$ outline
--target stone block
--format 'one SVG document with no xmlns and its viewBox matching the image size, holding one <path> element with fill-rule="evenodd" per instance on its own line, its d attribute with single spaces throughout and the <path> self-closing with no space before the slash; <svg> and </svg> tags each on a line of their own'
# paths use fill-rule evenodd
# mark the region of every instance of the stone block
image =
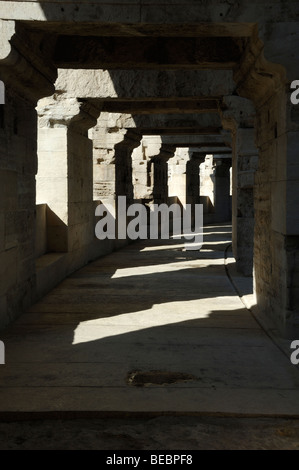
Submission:
<svg viewBox="0 0 299 470">
<path fill-rule="evenodd" d="M 36 220 L 35 243 L 35 257 L 39 257 L 46 253 L 47 249 L 47 214 L 46 216 L 47 210 L 47 204 L 41 204 L 36 206 Z"/>
<path fill-rule="evenodd" d="M 23 174 L 18 176 L 17 184 L 18 198 L 18 208 L 23 209 L 34 208 L 36 200 L 36 187 L 35 176 L 32 174 Z"/>
<path fill-rule="evenodd" d="M 67 252 L 68 250 L 68 230 L 66 225 L 62 224 L 63 225 L 47 226 L 47 238 L 48 250 L 51 251 L 60 253 L 61 252 Z"/>
<path fill-rule="evenodd" d="M 14 210 L 17 208 L 18 200 L 18 190 L 17 192 L 18 184 L 17 174 L 15 171 L 1 170 L 0 173 L 0 210 Z"/>
<path fill-rule="evenodd" d="M 66 150 L 57 150 L 43 151 L 39 152 L 38 161 L 38 168 L 37 179 L 42 177 L 47 178 L 54 178 L 58 177 L 67 176 L 68 167 L 67 166 L 67 155 Z"/>
<path fill-rule="evenodd" d="M 60 128 L 39 128 L 38 133 L 38 152 L 61 152 L 62 150 L 67 148 L 67 129 L 64 127 Z"/>
<path fill-rule="evenodd" d="M 115 180 L 115 165 L 113 164 L 109 165 L 103 164 L 101 165 L 95 165 L 94 168 L 94 178 L 99 181 L 105 181 L 113 183 Z"/>
<path fill-rule="evenodd" d="M 69 251 L 72 252 L 79 250 L 93 241 L 94 235 L 94 227 L 91 227 L 91 223 L 87 223 L 83 224 L 79 224 L 73 225 L 69 227 Z"/>
<path fill-rule="evenodd" d="M 69 217 L 68 218 L 69 222 L 69 226 L 73 225 L 82 224 L 88 223 L 93 217 L 93 201 L 88 201 L 90 202 L 73 202 L 69 203 L 68 208 Z"/>
<path fill-rule="evenodd" d="M 246 129 L 238 128 L 237 133 L 237 141 L 236 139 L 237 151 L 238 155 L 243 155 L 241 156 L 249 155 L 247 156 L 255 155 L 257 154 L 257 150 L 255 142 L 255 130 L 254 128 L 250 129 Z"/>
<path fill-rule="evenodd" d="M 67 264 L 67 255 L 59 253 L 49 253 L 37 259 L 36 264 L 36 290 L 35 299 L 37 300 L 44 296 L 48 291 L 56 286 L 58 282 L 62 281 L 66 277 L 68 273 Z"/>
<path fill-rule="evenodd" d="M 56 82 L 56 89 L 66 91 L 72 96 L 79 96 L 83 98 L 129 98 L 134 99 L 142 97 L 151 98 L 157 97 L 161 98 L 182 97 L 188 96 L 192 97 L 208 95 L 210 94 L 213 96 L 230 94 L 233 88 L 232 71 L 220 70 L 216 77 L 215 72 L 208 70 L 202 70 L 198 71 L 194 70 L 177 71 L 170 73 L 167 71 L 145 70 L 140 71 L 130 70 L 75 70 L 59 69 L 58 78 Z"/>
<path fill-rule="evenodd" d="M 89 180 L 80 177 L 78 174 L 76 178 L 69 178 L 68 183 L 68 203 L 92 202 L 93 188 L 92 181 L 90 178 Z"/>
<path fill-rule="evenodd" d="M 257 170 L 258 168 L 259 160 L 259 156 L 257 155 L 255 155 L 250 157 L 250 168 L 253 170 Z"/>
<path fill-rule="evenodd" d="M 0 295 L 6 293 L 8 289 L 16 284 L 17 276 L 17 268 L 18 248 L 13 248 L 0 253 Z"/>
<path fill-rule="evenodd" d="M 240 247 L 248 247 L 246 248 L 252 249 L 253 245 L 254 223 L 255 223 L 254 217 L 238 217 L 234 220 L 236 220 L 237 238 L 237 246 Z"/>
<path fill-rule="evenodd" d="M 255 176 L 254 172 L 250 171 L 243 171 L 238 174 L 238 186 L 245 189 L 248 188 L 253 188 L 254 184 L 254 180 Z"/>
<path fill-rule="evenodd" d="M 22 261 L 26 259 L 30 259 L 33 260 L 34 258 L 34 251 L 35 253 L 34 246 L 34 240 L 32 239 L 24 243 L 19 243 L 18 246 L 18 262 Z"/>
<path fill-rule="evenodd" d="M 68 182 L 66 178 L 57 176 L 52 178 L 42 177 L 37 179 L 37 204 L 44 203 L 48 203 L 49 206 L 53 207 L 54 213 L 55 211 L 54 206 L 61 204 L 66 203 L 68 195 Z"/>
<path fill-rule="evenodd" d="M 4 231 L 5 235 L 5 244 L 4 246 L 5 250 L 9 250 L 9 249 L 17 246 L 18 244 L 18 225 L 20 222 L 18 219 L 18 212 L 12 212 L 10 211 L 5 213 Z"/>
<path fill-rule="evenodd" d="M 14 286 L 7 291 L 7 312 L 10 318 L 10 321 L 14 319 L 18 316 L 27 308 L 32 304 L 33 300 L 33 292 L 35 284 L 35 275 L 33 272 L 32 275 L 25 281 Z"/>
</svg>

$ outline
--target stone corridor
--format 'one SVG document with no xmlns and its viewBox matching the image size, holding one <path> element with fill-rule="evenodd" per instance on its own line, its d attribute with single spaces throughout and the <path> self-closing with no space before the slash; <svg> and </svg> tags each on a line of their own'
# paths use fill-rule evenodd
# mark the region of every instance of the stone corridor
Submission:
<svg viewBox="0 0 299 470">
<path fill-rule="evenodd" d="M 299 371 L 259 325 L 241 301 L 227 275 L 227 267 L 233 279 L 235 261 L 231 254 L 224 255 L 231 242 L 231 226 L 227 224 L 207 225 L 204 230 L 204 244 L 201 251 L 184 251 L 182 239 L 139 241 L 100 259 L 75 272 L 17 319 L 1 334 L 6 346 L 7 364 L 0 368 L 0 417 L 14 419 L 37 416 L 41 419 L 52 416 L 63 417 L 112 417 L 199 414 L 247 416 L 299 416 Z M 236 281 L 245 294 L 250 294 L 252 279 L 239 275 Z M 134 372 L 144 383 L 134 383 Z"/>
<path fill-rule="evenodd" d="M 292 341 L 299 341 L 299 67 L 299 2 L 295 0 L 227 1 L 223 0 L 119 0 L 0 0 L 0 434 L 13 446 L 6 422 L 16 420 L 43 422 L 54 417 L 56 422 L 105 419 L 111 429 L 113 420 L 172 420 L 190 418 L 227 420 L 226 446 L 233 445 L 241 421 L 255 418 L 251 427 L 253 439 L 255 423 L 294 421 L 294 428 L 283 425 L 283 432 L 299 432 L 299 364 L 291 363 Z M 129 235 L 128 227 L 142 226 L 146 235 L 155 224 L 144 220 L 161 204 L 165 213 L 175 204 L 185 217 L 190 208 L 189 232 L 196 223 L 196 206 L 203 210 L 204 244 L 200 251 L 185 250 L 183 241 L 174 236 L 165 241 Z M 105 208 L 118 236 L 102 237 Z M 133 224 L 135 203 L 145 215 L 142 222 Z M 176 435 L 174 423 L 170 436 Z"/>
</svg>

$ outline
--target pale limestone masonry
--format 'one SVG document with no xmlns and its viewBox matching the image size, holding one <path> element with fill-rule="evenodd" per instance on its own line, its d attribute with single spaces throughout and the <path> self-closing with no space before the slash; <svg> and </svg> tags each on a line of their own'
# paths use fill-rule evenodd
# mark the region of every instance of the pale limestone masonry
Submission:
<svg viewBox="0 0 299 470">
<path fill-rule="evenodd" d="M 139 146 L 133 150 L 132 155 L 133 186 L 134 188 L 134 199 L 151 201 L 153 198 L 153 182 L 154 174 L 153 161 L 146 155 L 145 146 L 142 140 Z"/>
<path fill-rule="evenodd" d="M 178 98 L 204 96 L 222 96 L 230 95 L 234 88 L 234 84 L 231 71 L 220 71 L 216 76 L 213 72 L 205 70 L 201 71 L 179 71 L 171 72 L 165 71 L 161 72 L 149 70 L 142 71 L 126 70 L 92 70 L 58 69 L 58 77 L 55 83 L 56 90 L 60 92 L 66 92 L 73 97 L 79 96 L 83 98 L 104 99 L 111 99 L 115 98 L 136 100 L 140 98 L 150 98 L 169 99 L 173 97 Z"/>
<path fill-rule="evenodd" d="M 56 95 L 40 100 L 37 107 L 38 119 L 38 171 L 36 177 L 36 203 L 45 207 L 44 227 L 41 233 L 36 232 L 36 238 L 43 237 L 45 231 L 46 242 L 43 251 L 37 252 L 36 271 L 36 295 L 40 296 L 62 279 L 69 273 L 101 254 L 103 249 L 95 239 L 94 232 L 95 220 L 94 216 L 93 187 L 92 142 L 88 137 L 88 129 L 95 126 L 97 117 L 99 113 L 93 106 L 61 95 Z"/>
<path fill-rule="evenodd" d="M 190 157 L 189 148 L 182 147 L 177 147 L 174 155 L 168 162 L 168 196 L 172 197 L 176 196 L 179 200 L 184 207 L 186 203 L 186 165 Z"/>
<path fill-rule="evenodd" d="M 157 204 L 166 203 L 168 198 L 168 160 L 174 156 L 175 148 L 176 147 L 164 144 L 160 136 L 145 136 L 143 139 L 144 150 L 146 158 L 151 160 L 153 164 L 152 171 L 152 196 L 153 202 Z"/>
<path fill-rule="evenodd" d="M 176 148 L 162 144 L 161 136 L 144 136 L 139 147 L 133 150 L 132 154 L 134 193 L 135 199 L 140 199 L 148 204 L 153 203 L 166 203 L 169 195 L 168 163 L 169 159 L 172 159 Z"/>
<path fill-rule="evenodd" d="M 207 154 L 204 161 L 200 166 L 200 191 L 201 201 L 204 205 L 204 213 L 208 213 L 212 211 L 214 207 L 215 201 L 215 167 L 213 161 L 213 155 Z"/>
<path fill-rule="evenodd" d="M 132 163 L 131 155 L 133 150 L 140 145 L 141 135 L 134 129 L 128 129 L 114 125 L 111 126 L 111 116 L 107 113 L 101 113 L 96 125 L 92 130 L 91 135 L 93 142 L 93 194 L 94 200 L 110 201 L 115 200 L 117 195 L 126 195 L 129 203 L 133 200 Z"/>
<path fill-rule="evenodd" d="M 263 0 L 257 2 L 212 0 L 208 2 L 165 0 L 162 6 L 149 1 L 33 1 L 0 1 L 0 80 L 5 84 L 5 104 L 0 106 L 0 259 L 0 325 L 4 326 L 57 283 L 79 267 L 119 246 L 117 241 L 100 242 L 94 237 L 95 207 L 105 199 L 114 200 L 119 195 L 127 195 L 129 202 L 138 196 L 164 201 L 168 196 L 195 200 L 200 194 L 199 173 L 193 162 L 192 178 L 188 180 L 187 162 L 192 160 L 174 156 L 176 148 L 193 149 L 200 161 L 208 155 L 220 160 L 212 175 L 214 202 L 224 220 L 228 215 L 228 160 L 232 158 L 232 201 L 233 247 L 239 271 L 249 276 L 253 271 L 257 310 L 283 335 L 297 339 L 299 332 L 299 275 L 298 148 L 299 130 L 298 109 L 290 101 L 290 83 L 298 78 L 299 5 L 297 1 Z M 148 135 L 160 140 L 160 146 L 143 144 Z M 217 179 L 221 179 L 222 195 L 217 203 Z"/>
</svg>

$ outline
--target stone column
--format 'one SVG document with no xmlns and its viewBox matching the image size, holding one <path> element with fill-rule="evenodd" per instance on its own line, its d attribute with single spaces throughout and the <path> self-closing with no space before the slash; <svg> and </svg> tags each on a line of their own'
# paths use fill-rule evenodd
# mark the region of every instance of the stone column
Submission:
<svg viewBox="0 0 299 470">
<path fill-rule="evenodd" d="M 134 199 L 133 179 L 132 170 L 132 153 L 134 149 L 140 145 L 141 137 L 139 133 L 134 130 L 126 130 L 123 140 L 115 145 L 115 188 L 117 196 L 121 195 L 126 196 L 128 205 L 132 203 Z"/>
<path fill-rule="evenodd" d="M 258 165 L 258 153 L 255 144 L 255 130 L 252 128 L 241 128 L 239 127 L 236 132 L 236 151 L 237 155 L 236 168 L 236 179 L 234 187 L 236 195 L 235 205 L 236 209 L 234 216 L 234 239 L 235 254 L 238 270 L 248 276 L 252 276 L 253 272 L 253 252 L 254 230 L 255 219 L 254 214 L 254 181 L 255 175 Z"/>
<path fill-rule="evenodd" d="M 253 105 L 248 99 L 232 96 L 224 98 L 225 103 L 228 108 L 223 114 L 223 124 L 226 129 L 230 129 L 232 133 L 232 150 L 233 154 L 232 165 L 232 229 L 233 251 L 237 266 L 238 271 L 247 276 L 252 276 L 253 268 L 254 222 L 255 224 L 254 209 L 254 177 L 258 163 L 258 151 L 255 144 L 255 131 L 254 127 L 255 111 Z"/>
<path fill-rule="evenodd" d="M 286 131 L 284 135 L 278 123 L 276 142 L 276 172 L 272 166 L 271 170 L 272 180 L 271 188 L 272 192 L 272 226 L 274 230 L 281 234 L 277 237 L 273 248 L 277 250 L 281 248 L 282 243 L 286 250 L 285 259 L 285 265 L 282 265 L 276 257 L 272 265 L 277 280 L 285 271 L 284 278 L 284 285 L 286 288 L 285 302 L 286 308 L 284 323 L 285 336 L 294 339 L 299 339 L 299 212 L 298 208 L 299 194 L 299 170 L 298 153 L 299 131 L 299 105 L 292 105 L 290 98 L 290 91 L 288 83 L 286 89 Z M 286 165 L 284 169 L 282 168 L 283 160 L 280 156 L 286 152 Z M 280 279 L 278 283 L 276 280 L 276 286 L 281 285 Z"/>
<path fill-rule="evenodd" d="M 116 127 L 108 127 L 109 117 L 109 113 L 102 113 L 99 118 L 96 126 L 93 130 L 93 155 L 94 165 L 93 169 L 94 173 L 94 199 L 113 204 L 117 196 L 122 195 L 127 196 L 127 203 L 130 204 L 134 200 L 132 173 L 132 153 L 134 149 L 140 145 L 141 135 L 135 130 Z"/>
<path fill-rule="evenodd" d="M 153 173 L 152 188 L 153 200 L 155 204 L 168 203 L 168 160 L 174 156 L 175 148 L 168 145 L 162 144 L 160 137 L 154 136 L 148 136 L 143 138 L 145 149 L 146 158 L 150 158 L 153 164 L 152 175 Z"/>
<path fill-rule="evenodd" d="M 92 242 L 94 235 L 94 223 L 92 171 L 92 143 L 88 137 L 88 129 L 96 124 L 97 111 L 86 102 L 81 104 L 77 99 L 59 95 L 40 100 L 37 109 L 39 118 L 38 141 L 38 171 L 36 180 L 37 190 L 37 203 L 46 203 L 48 207 L 47 214 L 47 236 L 48 250 L 56 252 L 68 252 L 73 254 L 71 263 L 73 267 L 80 266 L 86 262 L 87 252 L 84 248 Z"/>
<path fill-rule="evenodd" d="M 203 206 L 204 222 L 207 223 L 213 223 L 214 211 L 214 206 L 215 174 L 215 168 L 213 164 L 213 155 L 208 153 L 205 157 L 204 162 L 200 167 L 200 202 Z"/>
<path fill-rule="evenodd" d="M 15 21 L 0 21 L 0 77 L 5 86 L 5 104 L 1 104 L 0 129 L 0 328 L 4 327 L 17 316 L 35 300 L 36 288 L 35 247 L 35 176 L 37 169 L 37 118 L 35 108 L 38 98 L 53 93 L 54 89 L 53 84 L 55 77 L 50 74 L 41 57 L 37 57 L 33 48 L 29 59 L 25 54 L 20 54 L 14 44 L 16 40 L 23 41 L 18 36 Z"/>
<path fill-rule="evenodd" d="M 200 200 L 200 165 L 205 161 L 205 156 L 196 152 L 189 151 L 190 155 L 190 159 L 186 165 L 186 197 L 187 203 L 192 204 L 199 204 Z"/>
<path fill-rule="evenodd" d="M 181 204 L 184 206 L 186 205 L 186 168 L 187 162 L 190 157 L 188 148 L 176 148 L 174 156 L 168 162 L 168 173 L 169 177 L 168 180 L 169 196 L 171 197 L 176 196 Z"/>
<path fill-rule="evenodd" d="M 145 148 L 142 141 L 139 146 L 133 150 L 132 155 L 133 182 L 134 192 L 134 198 L 136 199 L 150 202 L 153 198 L 153 180 L 154 176 L 153 171 L 153 162 L 146 154 Z"/>
<path fill-rule="evenodd" d="M 216 166 L 215 171 L 214 207 L 214 222 L 231 222 L 231 209 L 230 186 L 230 177 L 231 159 L 229 158 L 218 157 L 215 154 L 213 160 Z"/>
</svg>

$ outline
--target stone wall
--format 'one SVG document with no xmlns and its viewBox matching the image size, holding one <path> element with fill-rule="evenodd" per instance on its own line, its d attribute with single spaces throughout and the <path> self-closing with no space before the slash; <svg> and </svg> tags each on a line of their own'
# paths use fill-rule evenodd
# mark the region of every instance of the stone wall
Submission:
<svg viewBox="0 0 299 470">
<path fill-rule="evenodd" d="M 10 87 L 6 86 L 5 105 L 1 105 L 2 116 L 0 130 L 0 203 L 1 207 L 0 214 L 0 276 L 1 280 L 0 287 L 0 327 L 5 325 L 32 303 L 34 297 L 35 281 L 35 176 L 37 165 L 36 149 L 37 141 L 36 131 L 37 127 L 37 121 L 34 107 L 12 91 Z"/>
<path fill-rule="evenodd" d="M 275 95 L 261 108 L 257 118 L 257 145 L 259 149 L 259 161 L 255 179 L 255 198 L 254 202 L 255 216 L 254 274 L 255 288 L 259 310 L 263 311 L 283 334 L 287 336 L 294 336 L 298 330 L 298 315 L 299 309 L 297 292 L 298 292 L 297 262 L 298 258 L 299 238 L 297 234 L 299 229 L 297 211 L 293 203 L 296 191 L 291 189 L 298 186 L 296 168 L 292 163 L 293 150 L 287 127 L 293 125 L 287 120 L 286 113 L 290 111 L 290 104 L 283 86 L 279 92 Z M 293 181 L 288 181 L 289 177 Z"/>
</svg>

